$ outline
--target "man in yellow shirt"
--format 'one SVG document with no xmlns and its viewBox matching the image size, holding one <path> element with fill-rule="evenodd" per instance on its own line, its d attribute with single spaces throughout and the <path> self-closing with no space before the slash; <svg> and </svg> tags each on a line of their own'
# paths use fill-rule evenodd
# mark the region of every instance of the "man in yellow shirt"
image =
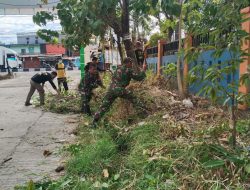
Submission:
<svg viewBox="0 0 250 190">
<path fill-rule="evenodd" d="M 66 76 L 65 67 L 64 62 L 63 64 L 61 57 L 58 61 L 58 62 L 55 67 L 57 71 L 57 72 L 58 88 L 61 93 L 61 84 L 63 84 L 65 92 L 69 91 L 68 90 L 68 86 Z"/>
</svg>

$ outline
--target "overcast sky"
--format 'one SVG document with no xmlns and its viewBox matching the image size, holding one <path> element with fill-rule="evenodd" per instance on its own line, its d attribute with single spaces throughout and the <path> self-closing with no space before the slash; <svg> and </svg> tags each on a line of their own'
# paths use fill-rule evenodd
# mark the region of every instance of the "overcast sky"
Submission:
<svg viewBox="0 0 250 190">
<path fill-rule="evenodd" d="M 32 17 L 31 15 L 27 16 L 24 15 L 6 16 L 1 15 L 0 18 L 0 42 L 2 42 L 6 44 L 15 43 L 17 43 L 17 40 L 16 33 L 25 32 L 35 32 L 39 29 L 42 28 L 33 23 Z M 61 30 L 61 26 L 60 25 L 59 20 L 56 21 L 48 23 L 46 27 L 44 28 L 55 30 Z"/>
<path fill-rule="evenodd" d="M 2 43 L 9 44 L 13 44 L 17 43 L 17 38 L 16 34 L 22 32 L 35 32 L 39 29 L 42 28 L 37 25 L 33 23 L 32 16 L 33 15 L 17 15 L 13 16 L 7 15 L 6 16 L 0 15 L 0 42 Z M 56 30 L 61 30 L 61 27 L 58 19 L 56 21 L 48 23 L 46 27 L 42 27 L 47 29 Z M 151 34 L 159 31 L 159 28 L 156 24 L 151 32 Z"/>
</svg>

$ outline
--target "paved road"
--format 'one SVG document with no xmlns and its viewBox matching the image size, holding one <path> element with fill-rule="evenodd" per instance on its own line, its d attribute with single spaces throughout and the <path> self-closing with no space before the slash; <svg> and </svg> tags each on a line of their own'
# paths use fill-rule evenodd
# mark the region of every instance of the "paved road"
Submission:
<svg viewBox="0 0 250 190">
<path fill-rule="evenodd" d="M 34 73 L 17 73 L 14 79 L 4 80 L 0 81 L 0 190 L 7 190 L 12 189 L 17 184 L 22 184 L 26 182 L 30 179 L 34 180 L 38 180 L 46 176 L 55 177 L 59 175 L 54 172 L 56 167 L 60 165 L 62 158 L 56 153 L 64 142 L 72 141 L 74 137 L 69 132 L 78 124 L 71 121 L 77 121 L 77 116 L 73 115 L 62 115 L 44 112 L 40 108 L 26 107 L 23 105 L 29 89 L 29 80 Z M 73 79 L 70 88 L 75 88 L 77 80 L 79 81 L 80 71 L 68 71 L 68 75 Z M 42 155 L 44 150 L 49 150 L 54 153 L 46 158 Z M 50 89 L 50 84 L 46 84 Z"/>
</svg>

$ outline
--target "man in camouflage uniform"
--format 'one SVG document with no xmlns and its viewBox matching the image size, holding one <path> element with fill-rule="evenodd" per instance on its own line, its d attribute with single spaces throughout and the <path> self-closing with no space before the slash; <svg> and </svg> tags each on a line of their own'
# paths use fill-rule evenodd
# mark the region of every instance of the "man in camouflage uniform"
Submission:
<svg viewBox="0 0 250 190">
<path fill-rule="evenodd" d="M 93 57 L 92 60 L 92 62 L 88 62 L 85 67 L 84 69 L 86 73 L 88 70 L 90 65 L 94 65 L 95 66 L 97 71 L 99 72 L 103 72 L 106 70 L 101 69 L 99 66 L 98 58 L 97 57 Z"/>
<path fill-rule="evenodd" d="M 84 78 L 82 79 L 80 88 L 81 94 L 82 107 L 81 110 L 84 114 L 89 114 L 87 115 L 91 116 L 91 112 L 90 108 L 89 103 L 92 97 L 93 93 L 92 91 L 99 86 L 103 87 L 104 88 L 102 81 L 99 74 L 96 69 L 95 65 L 91 64 L 89 64 L 89 66 L 88 70 L 85 74 Z"/>
<path fill-rule="evenodd" d="M 132 59 L 128 57 L 124 59 L 123 64 L 122 66 L 117 68 L 112 77 L 112 80 L 108 90 L 103 100 L 98 112 L 95 113 L 92 125 L 92 127 L 96 127 L 96 124 L 101 118 L 110 108 L 115 99 L 119 97 L 122 98 L 126 99 L 130 101 L 136 106 L 142 108 L 143 108 L 143 106 L 139 100 L 133 95 L 131 91 L 127 90 L 126 88 L 129 84 L 132 78 L 133 79 L 138 81 L 142 81 L 146 76 L 145 72 L 146 68 L 145 64 L 143 67 L 143 70 L 137 73 L 134 72 L 132 68 Z"/>
</svg>

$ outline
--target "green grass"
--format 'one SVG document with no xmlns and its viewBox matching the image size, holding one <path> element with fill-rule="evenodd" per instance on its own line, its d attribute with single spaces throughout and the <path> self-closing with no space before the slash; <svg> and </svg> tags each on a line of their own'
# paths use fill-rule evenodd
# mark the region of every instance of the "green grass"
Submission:
<svg viewBox="0 0 250 190">
<path fill-rule="evenodd" d="M 150 89 L 146 86 L 142 86 L 143 92 L 135 92 L 153 111 L 148 117 L 144 119 L 139 117 L 133 107 L 125 101 L 117 100 L 110 111 L 99 124 L 99 128 L 93 130 L 84 124 L 92 119 L 84 116 L 78 128 L 78 139 L 76 143 L 64 147 L 63 151 L 68 153 L 70 156 L 66 166 L 66 174 L 57 181 L 53 181 L 46 179 L 34 184 L 32 189 L 43 190 L 83 190 L 87 189 L 94 190 L 175 190 L 179 189 L 188 190 L 198 189 L 207 190 L 220 190 L 224 189 L 241 190 L 245 190 L 250 189 L 250 165 L 249 152 L 247 148 L 250 144 L 249 138 L 250 122 L 248 118 L 242 119 L 237 123 L 238 141 L 237 149 L 233 149 L 230 144 L 230 137 L 231 133 L 228 124 L 223 121 L 227 118 L 219 119 L 215 122 L 206 121 L 189 124 L 168 119 L 163 119 L 162 116 L 171 111 L 164 96 L 154 97 L 150 97 L 148 92 Z M 70 109 L 66 106 L 75 107 L 79 106 L 76 100 L 80 97 L 76 95 L 75 99 L 66 103 L 62 101 L 62 107 L 46 107 L 50 110 L 58 112 L 65 106 L 67 111 Z M 92 109 L 96 110 L 105 90 L 98 88 L 97 93 L 96 101 L 91 102 Z M 155 102 L 164 102 L 163 108 L 153 108 Z M 53 98 L 48 100 L 46 105 L 50 105 L 54 101 Z M 28 186 L 16 188 L 20 190 L 27 189 Z M 108 177 L 103 175 L 104 170 L 108 172 Z M 143 124 L 137 124 L 143 121 Z"/>
<path fill-rule="evenodd" d="M 67 167 L 67 171 L 71 174 L 77 174 L 82 175 L 80 174 L 89 175 L 96 175 L 101 174 L 103 169 L 111 167 L 110 166 L 112 161 L 116 155 L 117 149 L 116 145 L 112 140 L 112 139 L 106 137 L 102 137 L 95 142 L 91 144 L 86 145 L 83 149 L 76 154 L 74 158 L 69 161 Z"/>
<path fill-rule="evenodd" d="M 212 141 L 207 140 L 193 141 L 187 138 L 180 137 L 174 140 L 169 136 L 165 136 L 164 130 L 168 130 L 172 126 L 167 126 L 153 122 L 148 122 L 142 126 L 134 125 L 132 130 L 122 132 L 113 128 L 111 124 L 105 128 L 98 129 L 93 131 L 84 126 L 79 127 L 80 133 L 78 144 L 66 146 L 64 151 L 68 151 L 72 156 L 67 165 L 66 170 L 66 175 L 57 181 L 51 181 L 47 180 L 35 184 L 35 189 L 59 190 L 70 189 L 103 189 L 116 190 L 125 188 L 136 190 L 153 190 L 157 189 L 162 190 L 176 190 L 180 188 L 187 189 L 194 189 L 198 188 L 207 190 L 214 189 L 247 189 L 249 184 L 250 162 L 247 152 L 243 148 L 233 149 L 228 146 L 222 145 Z M 105 168 L 109 172 L 109 177 L 105 178 L 102 173 Z M 125 149 L 118 148 L 122 146 L 127 148 Z M 206 135 L 210 133 L 210 131 L 206 131 Z"/>
</svg>

